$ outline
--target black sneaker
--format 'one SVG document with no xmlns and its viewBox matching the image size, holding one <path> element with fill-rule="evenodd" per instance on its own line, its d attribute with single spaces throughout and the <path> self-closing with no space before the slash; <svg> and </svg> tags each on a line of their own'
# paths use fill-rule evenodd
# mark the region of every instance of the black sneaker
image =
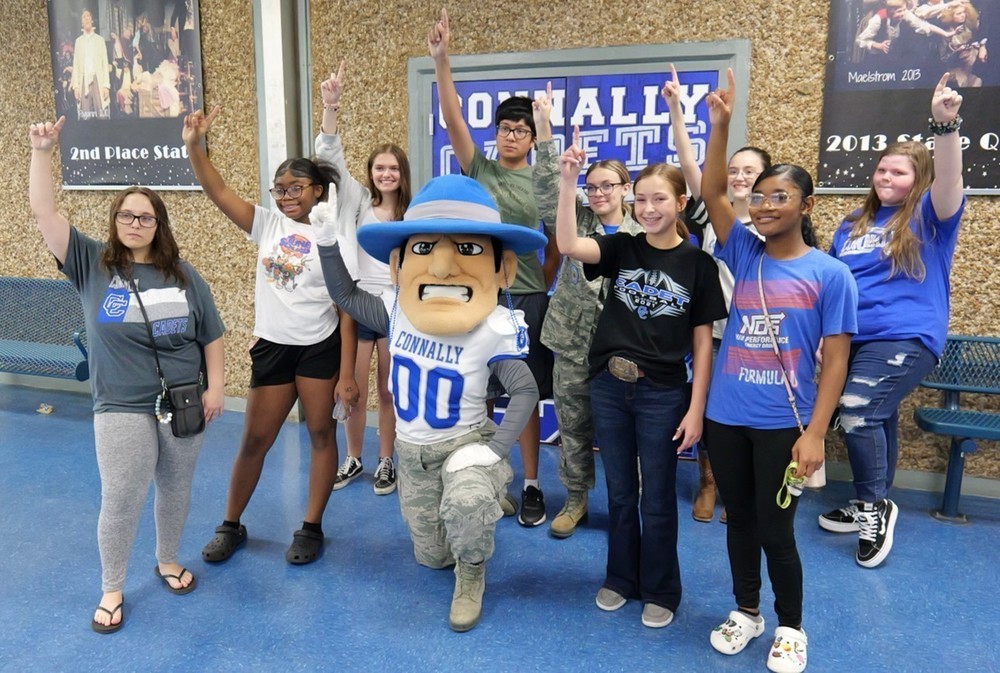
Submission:
<svg viewBox="0 0 1000 673">
<path fill-rule="evenodd" d="M 394 466 L 392 457 L 387 456 L 379 458 L 379 463 L 374 474 L 375 478 L 374 489 L 375 494 L 380 495 L 386 495 L 391 493 L 396 490 L 396 472 Z"/>
<path fill-rule="evenodd" d="M 518 516 L 518 523 L 526 527 L 535 527 L 545 522 L 546 518 L 544 500 L 544 496 L 541 490 L 533 486 L 528 485 L 522 492 L 522 497 L 520 513 Z"/>
<path fill-rule="evenodd" d="M 352 456 L 348 455 L 342 464 L 338 469 L 333 487 L 334 492 L 335 491 L 345 487 L 352 481 L 362 474 L 363 470 L 361 460 Z"/>
<path fill-rule="evenodd" d="M 848 506 L 830 511 L 818 517 L 818 523 L 821 528 L 830 532 L 841 533 L 853 533 L 859 530 L 858 524 L 856 519 L 858 511 L 858 505 L 862 502 L 857 500 L 851 500 Z"/>
<path fill-rule="evenodd" d="M 894 530 L 898 513 L 898 508 L 889 498 L 877 503 L 861 503 L 858 510 L 857 519 L 859 530 L 859 542 L 856 560 L 859 565 L 869 568 L 874 568 L 881 564 L 888 555 L 892 547 Z"/>
</svg>

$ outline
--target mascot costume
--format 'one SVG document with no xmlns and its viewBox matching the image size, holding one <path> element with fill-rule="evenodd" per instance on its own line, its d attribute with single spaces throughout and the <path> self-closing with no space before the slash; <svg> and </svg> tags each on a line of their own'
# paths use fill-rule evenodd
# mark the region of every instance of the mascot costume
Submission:
<svg viewBox="0 0 1000 673">
<path fill-rule="evenodd" d="M 336 304 L 358 321 L 388 336 L 391 357 L 389 385 L 394 397 L 400 504 L 418 563 L 435 569 L 453 565 L 456 580 L 449 618 L 451 629 L 466 632 L 479 622 L 485 585 L 485 564 L 494 551 L 495 523 L 504 515 L 500 503 L 513 476 L 508 456 L 538 399 L 537 387 L 525 362 L 529 344 L 522 312 L 512 310 L 507 291 L 516 273 L 517 255 L 544 247 L 545 235 L 522 226 L 503 223 L 493 199 L 474 179 L 450 175 L 432 179 L 413 199 L 402 221 L 370 224 L 357 230 L 358 244 L 373 257 L 389 264 L 395 291 L 377 297 L 357 288 L 342 259 L 336 233 L 351 229 L 338 225 L 335 198 L 314 208 L 312 218 L 327 287 Z M 487 383 L 491 374 L 497 375 L 511 398 L 500 426 L 495 425 L 486 412 Z M 507 301 L 497 305 L 500 291 Z"/>
</svg>

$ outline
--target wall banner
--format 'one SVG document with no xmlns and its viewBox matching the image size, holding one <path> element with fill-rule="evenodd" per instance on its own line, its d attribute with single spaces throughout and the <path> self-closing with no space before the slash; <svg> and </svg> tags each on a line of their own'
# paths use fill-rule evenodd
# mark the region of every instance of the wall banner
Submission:
<svg viewBox="0 0 1000 673">
<path fill-rule="evenodd" d="M 60 135 L 61 167 L 65 189 L 113 189 L 139 184 L 160 189 L 200 189 L 191 170 L 181 136 L 184 115 L 202 107 L 202 71 L 197 0 L 48 0 L 49 32 L 57 117 L 66 116 L 66 123 Z"/>
<path fill-rule="evenodd" d="M 927 131 L 933 87 L 946 72 L 951 74 L 950 85 L 963 95 L 961 130 L 965 184 L 971 194 L 1000 194 L 1000 69 L 994 61 L 1000 57 L 1000 0 L 922 0 L 916 4 L 899 0 L 876 2 L 869 0 L 833 0 L 830 4 L 828 47 L 817 192 L 852 193 L 867 191 L 878 155 L 890 142 L 913 139 L 933 147 L 933 136 Z"/>
</svg>

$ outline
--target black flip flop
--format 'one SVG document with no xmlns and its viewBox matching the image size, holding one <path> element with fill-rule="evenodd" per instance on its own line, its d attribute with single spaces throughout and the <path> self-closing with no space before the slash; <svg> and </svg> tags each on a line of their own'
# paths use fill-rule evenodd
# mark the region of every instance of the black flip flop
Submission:
<svg viewBox="0 0 1000 673">
<path fill-rule="evenodd" d="M 197 582 L 196 577 L 192 574 L 186 568 L 182 568 L 181 572 L 177 575 L 169 574 L 162 574 L 159 570 L 158 566 L 154 566 L 154 574 L 162 580 L 169 591 L 177 595 L 181 595 L 188 594 L 196 588 Z M 168 580 L 173 579 L 180 583 L 183 576 L 186 572 L 192 575 L 192 581 L 187 586 L 173 587 Z"/>
<path fill-rule="evenodd" d="M 123 626 L 124 620 L 123 606 L 125 602 L 121 601 L 114 609 L 110 610 L 99 605 L 96 609 L 107 613 L 112 620 L 115 613 L 121 611 L 121 620 L 117 623 L 102 624 L 92 619 L 92 630 L 101 634 L 108 634 L 116 632 Z"/>
</svg>

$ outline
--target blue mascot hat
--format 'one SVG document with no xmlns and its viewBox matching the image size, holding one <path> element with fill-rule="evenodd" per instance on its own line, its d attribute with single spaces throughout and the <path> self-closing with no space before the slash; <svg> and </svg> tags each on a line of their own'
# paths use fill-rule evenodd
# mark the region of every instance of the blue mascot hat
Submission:
<svg viewBox="0 0 1000 673">
<path fill-rule="evenodd" d="M 503 223 L 497 206 L 486 190 L 476 180 L 460 175 L 446 175 L 431 179 L 414 197 L 405 213 L 402 221 L 373 223 L 360 227 L 357 232 L 358 242 L 369 255 L 388 264 L 393 249 L 402 247 L 411 236 L 419 234 L 458 234 L 491 236 L 500 240 L 505 249 L 520 254 L 540 249 L 546 245 L 546 236 L 539 231 L 520 225 Z"/>
</svg>

